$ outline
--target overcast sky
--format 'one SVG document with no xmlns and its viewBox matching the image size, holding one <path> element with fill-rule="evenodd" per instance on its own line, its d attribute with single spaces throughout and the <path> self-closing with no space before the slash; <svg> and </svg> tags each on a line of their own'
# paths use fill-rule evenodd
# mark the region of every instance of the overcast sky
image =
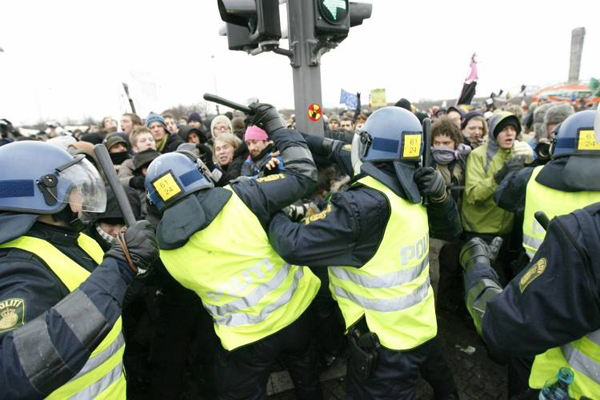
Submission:
<svg viewBox="0 0 600 400">
<path fill-rule="evenodd" d="M 126 106 L 122 96 L 121 82 L 129 82 L 142 115 L 151 109 L 160 112 L 172 105 L 199 103 L 204 92 L 214 92 L 242 103 L 253 96 L 282 108 L 293 108 L 292 71 L 287 58 L 270 53 L 254 56 L 228 50 L 226 37 L 217 36 L 221 23 L 216 0 L 124 1 L 20 1 L 0 1 L 0 48 L 5 49 L 0 54 L 0 118 L 7 118 L 18 124 L 54 119 L 112 116 L 118 118 Z M 500 1 L 484 4 L 480 1 L 423 1 L 373 0 L 373 16 L 361 26 L 352 28 L 348 38 L 336 49 L 323 55 L 321 68 L 324 107 L 338 106 L 340 89 L 362 92 L 365 103 L 371 89 L 386 88 L 388 102 L 404 97 L 412 101 L 457 97 L 467 74 L 471 53 L 477 52 L 479 75 L 478 96 L 518 87 L 522 84 L 542 86 L 567 80 L 572 28 L 583 26 L 586 32 L 580 78 L 600 77 L 600 30 L 597 19 L 600 6 L 597 0 L 554 3 L 538 0 Z M 287 47 L 287 40 L 282 40 L 282 47 Z"/>
</svg>

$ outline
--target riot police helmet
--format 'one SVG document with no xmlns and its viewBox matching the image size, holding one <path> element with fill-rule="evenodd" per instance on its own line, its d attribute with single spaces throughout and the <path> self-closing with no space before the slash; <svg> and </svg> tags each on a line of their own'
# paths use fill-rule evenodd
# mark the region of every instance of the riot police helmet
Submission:
<svg viewBox="0 0 600 400">
<path fill-rule="evenodd" d="M 420 201 L 420 194 L 414 180 L 414 173 L 421 159 L 424 147 L 423 138 L 423 127 L 417 117 L 411 112 L 402 108 L 393 106 L 382 108 L 374 112 L 367 120 L 363 128 L 356 131 L 353 140 L 351 154 L 352 163 L 355 174 L 364 173 L 371 175 L 378 173 L 373 169 L 380 163 L 388 163 L 393 164 L 396 176 L 407 198 L 414 203 Z"/>
<path fill-rule="evenodd" d="M 58 214 L 70 205 L 69 211 L 81 217 L 83 212 L 98 213 L 104 212 L 106 205 L 106 192 L 104 183 L 98 171 L 83 155 L 72 156 L 66 151 L 58 147 L 46 143 L 31 141 L 23 141 L 8 144 L 0 148 L 0 169 L 2 173 L 0 180 L 0 210 L 22 213 L 47 215 Z"/>
<path fill-rule="evenodd" d="M 152 161 L 147 170 L 145 184 L 148 198 L 153 205 L 161 212 L 186 196 L 198 191 L 213 188 L 215 184 L 210 177 L 210 172 L 204 163 L 193 153 L 182 150 L 161 155 Z"/>
<path fill-rule="evenodd" d="M 565 119 L 558 128 L 552 142 L 552 158 L 557 158 L 578 155 L 585 155 L 596 156 L 600 155 L 600 145 L 596 143 L 594 129 L 594 120 L 596 116 L 595 112 L 591 110 L 586 110 L 574 114 Z"/>
<path fill-rule="evenodd" d="M 552 158 L 556 163 L 564 163 L 564 169 L 561 178 L 575 190 L 582 191 L 600 191 L 600 181 L 598 177 L 600 173 L 600 144 L 595 140 L 594 123 L 596 113 L 590 109 L 573 114 L 561 123 L 552 142 L 551 148 Z"/>
</svg>

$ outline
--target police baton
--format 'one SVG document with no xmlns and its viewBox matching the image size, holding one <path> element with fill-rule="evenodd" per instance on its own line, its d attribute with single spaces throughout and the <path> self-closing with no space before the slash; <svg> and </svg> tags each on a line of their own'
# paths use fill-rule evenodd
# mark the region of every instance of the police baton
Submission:
<svg viewBox="0 0 600 400">
<path fill-rule="evenodd" d="M 119 207 L 123 215 L 127 226 L 132 227 L 136 222 L 136 220 L 127 196 L 123 187 L 117 176 L 114 165 L 111 160 L 106 146 L 102 144 L 98 144 L 94 146 L 94 151 L 101 169 L 106 177 L 110 187 L 112 189 Z"/>
<path fill-rule="evenodd" d="M 205 100 L 217 103 L 233 109 L 238 110 L 250 115 L 254 115 L 254 111 L 249 107 L 223 98 L 209 93 L 205 93 L 203 97 Z"/>
<path fill-rule="evenodd" d="M 547 231 L 550 221 L 547 215 L 542 211 L 538 211 L 534 213 L 534 216 L 537 221 L 542 227 L 543 229 Z"/>
<path fill-rule="evenodd" d="M 423 138 L 424 146 L 422 160 L 422 167 L 430 167 L 431 165 L 431 131 L 431 119 L 425 118 L 423 122 Z M 429 201 L 428 197 L 424 196 L 423 199 L 423 206 L 427 207 L 429 205 Z"/>
</svg>

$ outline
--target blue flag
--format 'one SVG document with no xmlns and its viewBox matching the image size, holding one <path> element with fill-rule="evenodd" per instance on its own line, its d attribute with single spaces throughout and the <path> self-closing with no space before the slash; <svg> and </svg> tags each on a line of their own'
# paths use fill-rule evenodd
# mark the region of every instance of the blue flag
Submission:
<svg viewBox="0 0 600 400">
<path fill-rule="evenodd" d="M 357 108 L 358 104 L 358 98 L 356 94 L 350 93 L 342 89 L 341 92 L 340 100 L 340 104 L 346 104 L 348 108 L 349 109 L 353 110 Z"/>
</svg>

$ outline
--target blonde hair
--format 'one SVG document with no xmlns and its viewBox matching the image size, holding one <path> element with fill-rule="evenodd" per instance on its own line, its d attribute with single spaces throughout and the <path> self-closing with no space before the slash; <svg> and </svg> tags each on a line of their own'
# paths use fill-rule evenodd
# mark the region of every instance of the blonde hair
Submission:
<svg viewBox="0 0 600 400">
<path fill-rule="evenodd" d="M 141 135 L 146 133 L 152 135 L 151 130 L 145 127 L 139 127 L 134 129 L 130 136 L 130 143 L 132 147 L 138 147 L 137 145 L 138 137 Z"/>
<path fill-rule="evenodd" d="M 220 135 L 215 139 L 214 140 L 214 146 L 213 146 L 216 150 L 217 142 L 220 141 L 226 143 L 230 145 L 234 148 L 234 152 L 238 149 L 242 142 L 238 137 L 233 134 L 229 133 L 224 133 Z M 213 160 L 216 164 L 217 161 L 216 156 L 216 151 L 213 151 Z"/>
</svg>

